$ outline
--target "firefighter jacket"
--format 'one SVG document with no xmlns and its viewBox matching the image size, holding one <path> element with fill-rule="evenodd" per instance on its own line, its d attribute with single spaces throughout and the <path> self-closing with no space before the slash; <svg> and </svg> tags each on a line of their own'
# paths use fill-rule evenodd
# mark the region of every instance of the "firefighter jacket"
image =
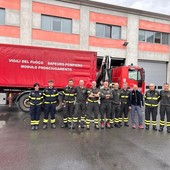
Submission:
<svg viewBox="0 0 170 170">
<path fill-rule="evenodd" d="M 130 105 L 130 91 L 128 90 L 122 89 L 120 92 L 120 98 L 121 104 L 125 104 Z"/>
<path fill-rule="evenodd" d="M 117 90 L 113 89 L 112 92 L 113 97 L 112 102 L 112 103 L 116 105 L 120 105 L 120 90 Z"/>
<path fill-rule="evenodd" d="M 162 106 L 166 106 L 170 107 L 170 91 L 164 91 L 163 89 L 160 93 L 160 103 Z"/>
<path fill-rule="evenodd" d="M 87 88 L 83 87 L 82 89 L 79 85 L 78 88 L 77 86 L 75 90 L 76 92 L 76 101 L 79 102 L 86 102 L 87 98 Z"/>
<path fill-rule="evenodd" d="M 75 99 L 76 91 L 74 87 L 66 86 L 63 91 L 64 99 L 63 99 L 65 103 L 74 103 L 75 101 Z"/>
<path fill-rule="evenodd" d="M 58 96 L 58 92 L 57 89 L 48 87 L 46 88 L 45 88 L 43 93 L 44 99 L 44 104 L 52 104 L 57 103 Z"/>
<path fill-rule="evenodd" d="M 143 96 L 141 92 L 138 90 L 134 91 L 134 89 L 131 93 L 130 91 L 130 104 L 132 105 L 139 106 L 143 105 L 142 106 L 144 105 L 143 99 Z"/>
<path fill-rule="evenodd" d="M 87 94 L 88 92 L 88 100 L 86 101 L 91 102 L 98 102 L 99 98 L 100 97 L 89 97 L 89 95 L 98 94 L 99 94 L 100 90 L 97 88 L 93 88 L 93 87 L 89 89 L 88 88 Z"/>
<path fill-rule="evenodd" d="M 102 88 L 100 91 L 100 95 L 101 103 L 109 103 L 107 102 L 111 103 L 112 101 L 113 95 L 112 94 L 112 90 L 109 88 L 105 89 L 107 88 Z M 110 95 L 109 99 L 108 97 L 107 99 L 106 95 Z"/>
<path fill-rule="evenodd" d="M 43 93 L 39 91 L 34 91 L 36 90 L 32 91 L 29 95 L 30 106 L 31 105 L 41 105 L 43 102 Z"/>
<path fill-rule="evenodd" d="M 148 90 L 148 92 L 147 90 L 144 97 L 145 99 L 145 106 L 152 107 L 157 107 L 160 99 L 160 95 L 158 91 L 156 90 L 150 91 L 152 90 Z"/>
</svg>

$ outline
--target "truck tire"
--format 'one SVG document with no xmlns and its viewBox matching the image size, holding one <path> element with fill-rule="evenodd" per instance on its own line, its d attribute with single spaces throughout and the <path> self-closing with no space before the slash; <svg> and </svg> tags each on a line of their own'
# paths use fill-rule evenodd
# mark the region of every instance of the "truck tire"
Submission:
<svg viewBox="0 0 170 170">
<path fill-rule="evenodd" d="M 62 97 L 63 96 L 59 95 L 56 108 L 56 111 L 61 111 L 63 108 L 62 101 Z"/>
<path fill-rule="evenodd" d="M 30 109 L 29 98 L 28 99 L 29 94 L 25 94 L 23 95 L 19 98 L 18 105 L 21 110 L 21 111 L 25 112 L 29 112 Z"/>
</svg>

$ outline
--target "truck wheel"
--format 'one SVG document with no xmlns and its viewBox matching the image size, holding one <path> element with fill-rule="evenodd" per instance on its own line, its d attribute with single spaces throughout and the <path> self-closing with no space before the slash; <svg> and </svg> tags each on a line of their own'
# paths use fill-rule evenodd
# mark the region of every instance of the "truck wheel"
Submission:
<svg viewBox="0 0 170 170">
<path fill-rule="evenodd" d="M 63 109 L 62 100 L 59 99 L 57 103 L 56 110 L 57 111 L 61 111 Z"/>
<path fill-rule="evenodd" d="M 19 98 L 18 105 L 20 109 L 24 112 L 29 112 L 30 106 L 29 101 L 28 94 L 25 94 L 23 95 Z"/>
</svg>

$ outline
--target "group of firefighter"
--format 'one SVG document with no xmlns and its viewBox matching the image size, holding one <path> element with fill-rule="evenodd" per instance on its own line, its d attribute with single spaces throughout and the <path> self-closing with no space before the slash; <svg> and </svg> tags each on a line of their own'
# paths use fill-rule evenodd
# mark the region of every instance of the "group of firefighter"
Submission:
<svg viewBox="0 0 170 170">
<path fill-rule="evenodd" d="M 149 90 L 143 95 L 139 90 L 137 85 L 134 85 L 132 90 L 129 90 L 128 85 L 125 81 L 121 90 L 118 83 L 114 83 L 111 87 L 107 81 L 103 82 L 103 85 L 100 89 L 96 87 L 96 82 L 93 80 L 91 88 L 87 89 L 84 85 L 84 81 L 82 80 L 79 81 L 79 86 L 74 87 L 74 81 L 70 79 L 67 85 L 62 92 L 63 100 L 63 117 L 62 128 L 70 128 L 68 129 L 83 128 L 90 129 L 90 124 L 92 119 L 94 119 L 94 129 L 100 129 L 98 128 L 104 129 L 105 127 L 109 129 L 115 127 L 120 128 L 123 122 L 125 127 L 129 127 L 129 121 L 128 117 L 129 109 L 131 112 L 131 116 L 132 128 L 136 130 L 136 120 L 135 115 L 138 114 L 138 128 L 143 130 L 142 108 L 145 104 L 145 129 L 149 130 L 151 123 L 153 131 L 157 131 L 157 116 L 159 101 L 160 103 L 160 114 L 159 131 L 162 132 L 165 125 L 165 113 L 166 117 L 167 132 L 170 133 L 170 97 L 169 84 L 165 83 L 161 92 L 155 90 L 155 86 L 152 82 L 149 86 Z M 29 94 L 30 104 L 31 128 L 33 130 L 38 130 L 39 128 L 41 109 L 42 103 L 44 106 L 44 110 L 43 129 L 47 129 L 47 125 L 49 120 L 49 113 L 51 117 L 50 118 L 51 128 L 56 129 L 56 122 L 55 115 L 56 105 L 59 93 L 55 87 L 54 89 L 54 84 L 53 80 L 48 80 L 48 87 L 46 87 L 42 93 L 39 89 L 39 84 L 37 83 L 34 84 L 34 90 Z"/>
</svg>

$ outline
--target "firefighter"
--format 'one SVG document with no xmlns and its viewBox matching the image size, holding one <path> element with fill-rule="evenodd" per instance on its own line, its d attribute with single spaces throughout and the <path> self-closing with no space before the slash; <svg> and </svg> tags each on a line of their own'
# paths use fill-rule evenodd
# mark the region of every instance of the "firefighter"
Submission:
<svg viewBox="0 0 170 170">
<path fill-rule="evenodd" d="M 112 93 L 113 97 L 112 102 L 112 110 L 110 120 L 111 126 L 113 129 L 113 123 L 114 121 L 114 126 L 118 128 L 120 128 L 119 122 L 120 106 L 120 95 L 119 84 L 117 83 L 115 83 L 113 87 Z"/>
<path fill-rule="evenodd" d="M 101 121 L 101 127 L 103 130 L 105 125 L 107 128 L 111 128 L 110 123 L 110 117 L 112 109 L 112 92 L 107 81 L 106 80 L 103 84 L 103 88 L 100 91 L 100 101 L 101 105 L 100 105 Z M 104 121 L 104 113 L 106 113 L 106 121 Z"/>
<path fill-rule="evenodd" d="M 98 118 L 99 112 L 99 103 L 98 103 L 100 92 L 98 88 L 96 88 L 96 83 L 94 80 L 92 83 L 92 87 L 87 91 L 88 95 L 88 100 L 87 98 L 88 103 L 87 105 L 86 120 L 86 127 L 88 131 L 90 128 L 90 120 L 92 112 L 93 110 L 94 114 L 94 125 L 96 126 L 93 126 L 97 129 L 99 129 L 99 124 L 98 126 L 99 122 Z"/>
<path fill-rule="evenodd" d="M 74 87 L 73 86 L 74 83 L 72 79 L 70 79 L 69 81 L 68 79 L 68 84 L 64 89 L 63 93 L 64 97 L 63 101 L 64 103 L 64 110 L 63 123 L 61 127 L 64 128 L 64 127 L 68 127 L 69 129 L 71 128 L 72 118 L 74 110 L 75 97 L 76 91 Z"/>
<path fill-rule="evenodd" d="M 122 126 L 122 119 L 123 119 L 122 117 L 124 113 L 124 126 L 128 127 L 129 126 L 128 121 L 128 114 L 130 103 L 130 91 L 128 89 L 128 85 L 126 81 L 123 85 L 123 87 L 120 92 L 120 99 L 121 103 L 120 110 L 119 121 L 119 125 Z"/>
<path fill-rule="evenodd" d="M 34 130 L 38 130 L 39 128 L 39 121 L 41 112 L 41 108 L 43 101 L 43 93 L 39 91 L 39 85 L 40 84 L 36 83 L 34 85 L 34 90 L 29 94 L 30 108 L 31 124 L 31 129 Z"/>
<path fill-rule="evenodd" d="M 43 124 L 44 122 L 43 129 L 46 129 L 47 127 L 48 120 L 49 114 L 50 112 L 51 118 L 51 128 L 55 129 L 56 128 L 55 121 L 55 113 L 57 100 L 58 96 L 58 92 L 57 89 L 54 88 L 54 84 L 53 80 L 49 80 L 48 83 L 48 87 L 44 89 L 43 96 L 44 94 L 44 117 Z"/>
<path fill-rule="evenodd" d="M 83 128 L 85 127 L 85 114 L 86 108 L 87 92 L 87 88 L 84 87 L 84 81 L 82 80 L 79 81 L 79 86 L 75 88 L 76 94 L 76 98 L 75 109 L 73 119 L 73 124 L 72 129 L 75 129 L 75 127 L 79 127 L 78 126 L 79 121 L 82 129 Z"/>
<path fill-rule="evenodd" d="M 165 114 L 166 112 L 167 124 L 166 122 L 167 126 L 167 132 L 170 133 L 170 96 L 169 85 L 170 84 L 166 83 L 164 85 L 164 91 L 163 89 L 160 93 L 160 126 L 159 131 L 162 132 L 165 124 Z"/>
<path fill-rule="evenodd" d="M 157 115 L 158 104 L 159 102 L 160 96 L 158 91 L 154 89 L 156 88 L 155 87 L 153 83 L 150 83 L 149 88 L 149 89 L 150 90 L 146 91 L 145 96 L 145 120 L 146 130 L 149 130 L 150 120 L 150 113 L 152 113 L 152 126 L 154 131 L 157 131 L 157 126 L 156 128 L 157 123 L 156 119 Z"/>
</svg>

